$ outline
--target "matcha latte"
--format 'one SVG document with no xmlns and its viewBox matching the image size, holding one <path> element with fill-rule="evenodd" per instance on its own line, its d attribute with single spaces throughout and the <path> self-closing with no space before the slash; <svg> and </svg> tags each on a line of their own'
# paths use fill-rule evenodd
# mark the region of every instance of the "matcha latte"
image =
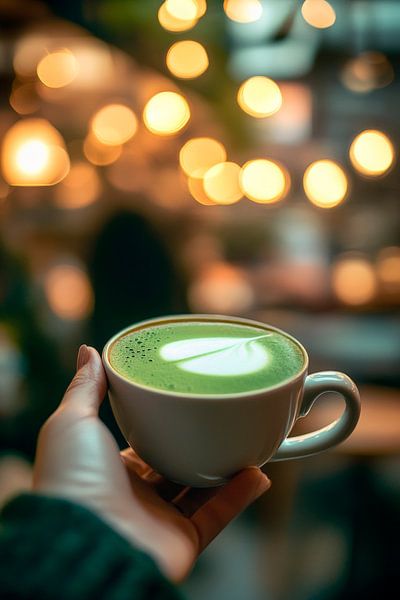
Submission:
<svg viewBox="0 0 400 600">
<path fill-rule="evenodd" d="M 301 349 L 293 340 L 277 331 L 231 323 L 212 321 L 192 321 L 188 320 L 147 327 L 126 333 L 113 342 L 109 351 L 109 360 L 114 370 L 124 378 L 143 386 L 165 391 L 192 394 L 213 395 L 249 392 L 274 386 L 290 379 L 301 371 L 305 362 Z"/>
</svg>

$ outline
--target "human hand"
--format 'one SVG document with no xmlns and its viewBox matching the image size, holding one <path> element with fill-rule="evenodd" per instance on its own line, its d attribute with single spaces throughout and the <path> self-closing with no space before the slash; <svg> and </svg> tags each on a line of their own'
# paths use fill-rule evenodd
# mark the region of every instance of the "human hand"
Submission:
<svg viewBox="0 0 400 600">
<path fill-rule="evenodd" d="M 166 480 L 147 465 L 130 448 L 120 453 L 116 441 L 98 416 L 98 410 L 108 387 L 100 356 L 94 348 L 82 346 L 78 354 L 77 372 L 66 392 L 60 405 L 43 426 L 39 436 L 35 463 L 33 489 L 40 493 L 62 497 L 86 506 L 94 511 L 134 545 L 151 555 L 165 575 L 175 582 L 182 580 L 189 572 L 198 556 L 229 522 L 270 487 L 270 481 L 257 467 L 250 467 L 243 470 L 222 487 L 207 489 L 186 488 Z"/>
</svg>

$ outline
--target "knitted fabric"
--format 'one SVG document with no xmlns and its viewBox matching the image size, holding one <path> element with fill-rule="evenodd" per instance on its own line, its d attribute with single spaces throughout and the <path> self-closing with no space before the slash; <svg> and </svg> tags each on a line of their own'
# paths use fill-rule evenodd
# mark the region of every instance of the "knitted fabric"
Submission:
<svg viewBox="0 0 400 600">
<path fill-rule="evenodd" d="M 182 600 L 180 593 L 160 572 L 151 558 L 141 551 L 132 547 L 128 542 L 88 509 L 65 500 L 35 495 L 24 494 L 15 498 L 4 507 L 1 513 L 0 530 L 0 600 L 24 599 L 41 600 L 55 599 L 60 600 Z"/>
</svg>

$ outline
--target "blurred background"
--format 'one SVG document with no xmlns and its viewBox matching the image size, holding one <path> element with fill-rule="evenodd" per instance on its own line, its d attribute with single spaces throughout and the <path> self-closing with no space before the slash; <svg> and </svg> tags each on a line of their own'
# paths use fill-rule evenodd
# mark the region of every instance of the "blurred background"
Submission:
<svg viewBox="0 0 400 600">
<path fill-rule="evenodd" d="M 350 440 L 326 455 L 264 467 L 273 482 L 273 489 L 208 548 L 183 588 L 190 600 L 245 600 L 376 599 L 387 588 L 400 585 L 396 556 L 400 519 L 400 314 L 399 106 L 400 2 L 391 0 L 150 0 L 0 0 L 0 452 L 0 502 L 29 485 L 38 429 L 58 403 L 74 370 L 77 348 L 84 342 L 99 349 L 119 329 L 141 319 L 173 313 L 194 312 L 241 315 L 279 326 L 298 338 L 310 352 L 311 371 L 326 369 L 344 370 L 360 385 L 363 403 L 361 420 Z M 341 400 L 327 397 L 297 426 L 297 432 L 314 430 L 341 413 Z M 123 445 L 106 402 L 101 416 Z"/>
</svg>

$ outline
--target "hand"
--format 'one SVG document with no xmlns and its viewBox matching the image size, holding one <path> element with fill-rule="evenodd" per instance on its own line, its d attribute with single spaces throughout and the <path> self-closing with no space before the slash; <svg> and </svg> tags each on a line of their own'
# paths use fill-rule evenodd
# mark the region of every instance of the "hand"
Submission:
<svg viewBox="0 0 400 600">
<path fill-rule="evenodd" d="M 98 417 L 98 410 L 107 389 L 107 382 L 100 357 L 94 348 L 82 346 L 78 356 L 77 372 L 57 410 L 52 414 L 40 432 L 34 469 L 34 490 L 40 493 L 62 497 L 86 506 L 94 511 L 134 545 L 151 555 L 164 573 L 173 581 L 180 581 L 188 574 L 199 554 L 226 525 L 246 507 L 270 487 L 270 481 L 258 468 L 250 467 L 243 470 L 222 487 L 210 489 L 185 488 L 169 481 L 157 474 L 129 448 L 120 453 L 114 438 Z"/>
</svg>

